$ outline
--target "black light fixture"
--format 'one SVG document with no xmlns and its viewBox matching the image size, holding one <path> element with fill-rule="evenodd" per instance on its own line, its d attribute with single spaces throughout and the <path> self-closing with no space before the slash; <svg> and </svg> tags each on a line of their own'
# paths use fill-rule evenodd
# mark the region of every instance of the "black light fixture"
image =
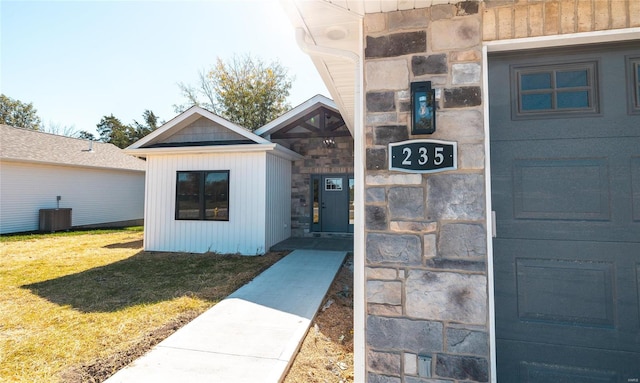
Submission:
<svg viewBox="0 0 640 383">
<path fill-rule="evenodd" d="M 423 82 L 417 82 L 411 83 L 411 107 L 412 123 L 411 132 L 413 135 L 424 134 L 431 134 L 435 132 L 436 128 L 436 108 L 435 89 L 432 89 L 430 80 Z"/>
</svg>

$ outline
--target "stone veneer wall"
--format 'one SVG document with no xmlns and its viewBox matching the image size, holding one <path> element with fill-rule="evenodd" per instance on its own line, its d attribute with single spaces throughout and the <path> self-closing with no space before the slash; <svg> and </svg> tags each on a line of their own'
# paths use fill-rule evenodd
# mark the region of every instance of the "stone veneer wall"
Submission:
<svg viewBox="0 0 640 383">
<path fill-rule="evenodd" d="M 366 43 L 365 54 L 365 94 L 366 170 L 365 182 L 366 288 L 366 319 L 367 377 L 369 383 L 401 383 L 488 382 L 490 378 L 489 363 L 487 269 L 483 108 L 481 95 L 482 41 L 572 33 L 640 26 L 640 0 L 488 0 L 484 2 L 469 1 L 420 9 L 385 13 L 367 14 L 364 21 Z M 387 143 L 418 138 L 440 139 L 458 142 L 458 170 L 426 175 L 393 172 L 387 169 Z M 432 81 L 432 86 L 439 90 L 436 134 L 425 136 L 410 136 L 409 86 L 412 81 Z M 426 360 L 431 374 L 424 374 L 421 360 Z"/>
<path fill-rule="evenodd" d="M 481 5 L 477 2 L 464 2 L 454 5 L 438 5 L 431 8 L 365 15 L 366 167 L 365 186 L 366 282 L 367 316 L 366 324 L 367 376 L 369 383 L 465 382 L 487 382 L 489 377 L 488 302 L 487 294 L 483 114 L 481 94 Z M 388 171 L 387 145 L 392 142 L 419 138 L 440 139 L 458 142 L 458 170 L 426 175 Z M 411 81 L 432 81 L 440 96 L 437 114 L 437 132 L 432 135 L 411 136 L 410 131 L 409 87 Z M 419 361 L 424 359 L 431 372 L 426 375 Z"/>
<path fill-rule="evenodd" d="M 323 143 L 324 137 L 311 137 L 307 139 L 298 139 L 278 140 L 272 140 L 304 156 L 302 160 L 294 161 L 292 165 L 292 212 L 291 223 L 292 237 L 305 237 L 314 235 L 310 232 L 311 212 L 310 175 L 315 174 L 354 174 L 354 145 L 352 136 L 334 137 L 336 148 L 326 148 Z"/>
</svg>

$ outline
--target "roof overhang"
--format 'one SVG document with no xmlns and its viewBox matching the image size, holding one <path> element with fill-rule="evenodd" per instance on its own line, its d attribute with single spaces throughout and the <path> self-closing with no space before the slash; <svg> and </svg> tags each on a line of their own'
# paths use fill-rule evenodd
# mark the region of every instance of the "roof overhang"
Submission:
<svg viewBox="0 0 640 383">
<path fill-rule="evenodd" d="M 282 126 L 301 117 L 306 114 L 311 110 L 316 108 L 319 106 L 323 106 L 337 113 L 341 113 L 334 101 L 322 95 L 317 95 L 297 106 L 281 116 L 258 129 L 254 133 L 263 137 L 267 137 Z"/>
<path fill-rule="evenodd" d="M 206 118 L 223 127 L 249 140 L 258 144 L 267 144 L 271 142 L 240 126 L 233 123 L 207 110 L 197 106 L 193 106 L 149 134 L 134 143 L 125 149 L 140 149 L 144 147 L 161 141 L 194 122 L 202 117 Z M 135 155 L 139 152 L 126 152 Z"/>
<path fill-rule="evenodd" d="M 309 55 L 349 129 L 353 135 L 354 129 L 356 87 L 358 83 L 356 76 L 359 57 L 361 53 L 361 29 L 363 15 L 332 3 L 323 1 L 280 0 L 296 32 L 296 37 L 298 44 L 303 51 Z"/>
<path fill-rule="evenodd" d="M 273 143 L 267 142 L 268 143 L 258 144 L 224 145 L 198 146 L 164 147 L 144 148 L 131 148 L 123 149 L 125 153 L 144 158 L 149 156 L 160 155 L 193 154 L 215 154 L 240 153 L 269 152 L 279 157 L 292 161 L 298 160 L 304 157 L 297 153 L 288 149 L 281 145 Z"/>
<path fill-rule="evenodd" d="M 341 113 L 349 130 L 353 133 L 358 82 L 354 58 L 362 61 L 364 40 L 363 33 L 363 19 L 366 14 L 425 8 L 441 4 L 449 4 L 451 0 L 281 0 L 281 3 L 296 31 L 298 43 L 303 51 L 309 54 L 320 75 Z"/>
</svg>

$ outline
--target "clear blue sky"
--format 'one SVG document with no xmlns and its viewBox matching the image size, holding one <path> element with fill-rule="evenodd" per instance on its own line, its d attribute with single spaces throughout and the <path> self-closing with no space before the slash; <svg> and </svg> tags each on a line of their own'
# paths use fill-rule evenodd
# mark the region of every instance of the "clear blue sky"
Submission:
<svg viewBox="0 0 640 383">
<path fill-rule="evenodd" d="M 12 1 L 0 0 L 0 91 L 9 97 L 34 104 L 44 125 L 74 126 L 76 130 L 95 132 L 95 126 L 104 115 L 112 114 L 128 125 L 135 120 L 141 121 L 144 109 L 149 109 L 166 122 L 175 116 L 173 105 L 184 103 L 177 82 L 197 83 L 198 72 L 211 66 L 219 56 L 226 61 L 235 54 L 249 54 L 269 62 L 277 59 L 295 79 L 289 100 L 293 107 L 318 93 L 329 95 L 310 58 L 296 46 L 293 28 L 277 0 L 239 1 L 235 0 L 185 1 Z"/>
</svg>

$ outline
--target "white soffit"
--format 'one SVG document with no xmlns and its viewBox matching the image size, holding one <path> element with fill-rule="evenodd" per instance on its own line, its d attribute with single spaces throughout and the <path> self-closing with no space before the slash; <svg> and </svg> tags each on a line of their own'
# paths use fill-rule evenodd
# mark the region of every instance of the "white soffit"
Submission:
<svg viewBox="0 0 640 383">
<path fill-rule="evenodd" d="M 359 56 L 361 43 L 360 31 L 362 23 L 362 15 L 341 6 L 322 0 L 280 0 L 294 28 L 304 30 L 304 35 L 302 45 L 306 45 L 312 50 L 318 48 L 349 52 Z M 310 56 L 345 121 L 348 128 L 353 135 L 355 102 L 356 68 L 357 63 L 347 57 L 329 54 L 319 54 L 311 52 Z M 302 51 L 306 50 L 301 45 Z"/>
<path fill-rule="evenodd" d="M 424 8 L 435 5 L 451 3 L 451 0 L 280 0 L 295 29 L 302 28 L 305 32 L 304 44 L 313 47 L 320 47 L 352 52 L 359 56 L 364 55 L 360 48 L 362 43 L 360 33 L 363 18 L 365 14 Z M 344 57 L 311 53 L 311 58 L 345 120 L 346 125 L 353 134 L 355 100 L 356 72 L 356 63 Z"/>
<path fill-rule="evenodd" d="M 362 15 L 366 13 L 370 13 L 391 12 L 401 10 L 405 10 L 429 7 L 434 5 L 447 4 L 454 2 L 453 0 L 322 0 L 334 5 Z"/>
</svg>

